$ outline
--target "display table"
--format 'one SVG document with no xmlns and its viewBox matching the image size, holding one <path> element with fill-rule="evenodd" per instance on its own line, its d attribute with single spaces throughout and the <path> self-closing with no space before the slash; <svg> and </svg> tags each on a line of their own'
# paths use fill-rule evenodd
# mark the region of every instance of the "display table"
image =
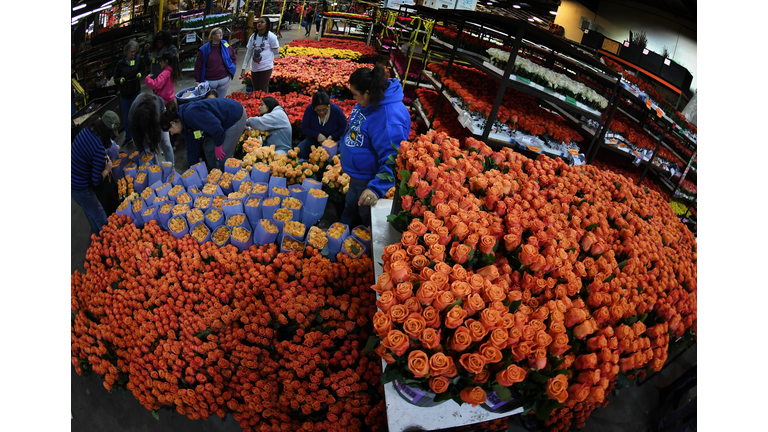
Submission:
<svg viewBox="0 0 768 432">
<path fill-rule="evenodd" d="M 389 432 L 402 432 L 408 430 L 434 430 L 480 423 L 494 420 L 521 413 L 522 408 L 503 413 L 492 413 L 479 406 L 473 407 L 467 404 L 460 406 L 451 399 L 435 407 L 422 408 L 408 402 L 401 397 L 391 382 L 384 385 L 384 388 Z M 374 269 L 376 280 L 383 272 L 383 264 L 381 260 L 384 247 L 399 241 L 402 235 L 387 222 L 387 217 L 391 212 L 393 200 L 385 199 L 380 199 L 375 206 L 371 208 L 371 227 Z M 383 368 L 387 364 L 382 360 Z"/>
</svg>

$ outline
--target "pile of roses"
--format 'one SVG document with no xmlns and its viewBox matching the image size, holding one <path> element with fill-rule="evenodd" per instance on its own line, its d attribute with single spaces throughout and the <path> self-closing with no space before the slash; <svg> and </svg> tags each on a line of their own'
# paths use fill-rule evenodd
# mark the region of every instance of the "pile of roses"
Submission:
<svg viewBox="0 0 768 432">
<path fill-rule="evenodd" d="M 472 136 L 468 129 L 464 128 L 459 122 L 454 110 L 446 103 L 441 103 L 441 110 L 435 118 L 430 127 L 438 132 L 443 132 L 463 143 L 466 138 Z M 439 96 L 437 92 L 430 90 L 420 88 L 416 90 L 418 98 L 427 116 L 428 121 L 432 119 L 437 101 Z M 416 136 L 408 139 L 415 142 Z"/>
<path fill-rule="evenodd" d="M 259 117 L 259 106 L 263 97 L 274 97 L 285 111 L 293 127 L 297 130 L 300 128 L 306 109 L 311 103 L 311 98 L 312 94 L 307 95 L 295 92 L 284 94 L 278 92 L 268 93 L 264 93 L 260 89 L 247 94 L 240 92 L 234 92 L 226 97 L 236 100 L 242 104 L 246 110 L 248 117 Z M 350 100 L 341 101 L 334 98 L 333 103 L 338 105 L 348 117 L 357 102 Z"/>
<path fill-rule="evenodd" d="M 287 47 L 305 47 L 323 49 L 328 49 L 349 50 L 358 52 L 363 59 L 371 59 L 377 57 L 378 53 L 374 47 L 366 45 L 366 42 L 356 41 L 343 41 L 323 38 L 322 40 L 316 41 L 312 39 L 301 39 L 292 41 L 285 45 Z"/>
<path fill-rule="evenodd" d="M 373 18 L 367 15 L 361 14 L 341 12 L 323 12 L 323 16 L 327 18 L 339 18 L 352 19 L 366 21 L 373 21 Z"/>
<path fill-rule="evenodd" d="M 651 136 L 636 123 L 625 116 L 621 112 L 616 112 L 609 126 L 609 129 L 619 134 L 636 147 L 648 150 L 652 150 L 656 148 L 657 144 L 657 140 Z M 663 159 L 670 164 L 675 165 L 680 172 L 683 170 L 685 161 L 682 161 L 669 150 L 665 146 L 660 146 L 655 157 L 658 159 Z"/>
<path fill-rule="evenodd" d="M 332 95 L 338 93 L 347 88 L 350 75 L 359 68 L 373 66 L 356 63 L 350 60 L 343 60 L 326 57 L 293 56 L 286 58 L 276 58 L 271 78 L 274 83 L 291 87 L 310 96 L 321 89 Z"/>
<path fill-rule="evenodd" d="M 436 399 L 476 405 L 485 402 L 489 392 L 537 414 L 554 432 L 582 426 L 593 409 L 605 405 L 611 391 L 631 383 L 648 370 L 659 371 L 676 344 L 693 342 L 696 330 L 696 245 L 690 230 L 681 224 L 666 200 L 657 193 L 638 187 L 625 177 L 587 165 L 571 167 L 561 160 L 540 155 L 535 161 L 507 149 L 496 152 L 471 137 L 464 148 L 445 134 L 432 131 L 413 142 L 403 142 L 396 159 L 401 211 L 389 220 L 404 230 L 401 241 L 385 248 L 382 256 L 384 272 L 372 288 L 380 295 L 373 321 L 377 353 L 388 363 L 382 381 L 399 379 L 408 385 L 435 392 Z"/>
<path fill-rule="evenodd" d="M 498 111 L 496 120 L 507 125 L 512 129 L 518 129 L 534 136 L 547 134 L 551 139 L 568 144 L 572 141 L 580 142 L 584 139 L 580 134 L 570 127 L 564 119 L 541 108 L 534 97 L 512 89 L 507 89 Z M 427 67 L 439 81 L 443 82 L 451 94 L 461 98 L 471 111 L 477 112 L 487 118 L 490 114 L 498 88 L 498 84 L 476 69 L 456 64 L 452 66 L 450 78 L 445 78 L 447 62 L 440 63 L 431 63 Z"/>
<path fill-rule="evenodd" d="M 298 47 L 285 46 L 285 47 L 280 48 L 280 53 L 282 57 L 299 56 L 330 57 L 338 59 L 347 59 L 357 61 L 359 61 L 361 57 L 360 53 L 356 51 L 346 49 L 326 48 Z"/>
<path fill-rule="evenodd" d="M 308 245 L 303 253 L 278 253 L 277 245 L 254 246 L 241 253 L 232 245 L 220 248 L 209 241 L 201 245 L 188 236 L 178 240 L 151 221 L 140 230 L 125 216 L 113 214 L 98 236 L 94 235 L 86 256 L 85 275 L 77 271 L 71 277 L 72 322 L 71 331 L 72 362 L 78 374 L 91 371 L 103 376 L 105 389 L 126 388 L 149 410 L 171 409 L 194 420 L 232 413 L 244 431 L 347 431 L 376 430 L 386 421 L 380 381 L 381 361 L 374 355 L 362 355 L 363 347 L 371 331 L 371 319 L 376 309 L 374 295 L 368 288 L 373 282 L 372 262 L 367 256 L 353 261 L 342 253 L 334 264 Z"/>
</svg>

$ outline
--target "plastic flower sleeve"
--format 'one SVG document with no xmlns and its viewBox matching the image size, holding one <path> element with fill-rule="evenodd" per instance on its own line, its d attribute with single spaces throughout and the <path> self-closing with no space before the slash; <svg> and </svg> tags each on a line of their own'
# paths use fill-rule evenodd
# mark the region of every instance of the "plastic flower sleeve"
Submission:
<svg viewBox="0 0 768 432">
<path fill-rule="evenodd" d="M 270 244 L 275 242 L 280 231 L 272 233 L 267 231 L 264 227 L 262 221 L 267 219 L 261 219 L 255 224 L 255 228 L 253 232 L 253 240 L 254 244 L 261 245 Z M 269 222 L 271 223 L 271 219 Z"/>
<path fill-rule="evenodd" d="M 230 241 L 232 245 L 236 246 L 241 253 L 253 245 L 253 237 L 251 232 L 246 226 L 241 226 L 232 228 L 232 233 L 230 237 Z M 245 233 L 247 233 L 247 240 L 243 241 L 237 239 L 236 237 Z"/>
<path fill-rule="evenodd" d="M 188 224 L 186 220 L 183 216 L 173 216 L 168 222 L 168 229 L 175 238 L 180 239 L 184 237 L 189 231 Z M 178 231 L 174 231 L 174 229 L 179 227 L 183 227 Z"/>
</svg>

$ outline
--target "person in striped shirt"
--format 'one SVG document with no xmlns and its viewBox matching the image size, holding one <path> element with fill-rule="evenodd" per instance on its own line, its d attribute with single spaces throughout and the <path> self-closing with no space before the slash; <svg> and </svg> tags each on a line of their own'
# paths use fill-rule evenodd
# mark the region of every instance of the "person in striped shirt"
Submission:
<svg viewBox="0 0 768 432">
<path fill-rule="evenodd" d="M 72 155 L 71 164 L 71 197 L 84 211 L 95 233 L 99 233 L 101 229 L 107 222 L 107 216 L 94 191 L 94 187 L 99 185 L 111 173 L 112 163 L 106 153 L 105 148 L 111 147 L 111 138 L 116 137 L 120 120 L 116 113 L 108 110 L 101 117 L 97 118 L 77 135 L 72 143 L 71 150 Z"/>
</svg>

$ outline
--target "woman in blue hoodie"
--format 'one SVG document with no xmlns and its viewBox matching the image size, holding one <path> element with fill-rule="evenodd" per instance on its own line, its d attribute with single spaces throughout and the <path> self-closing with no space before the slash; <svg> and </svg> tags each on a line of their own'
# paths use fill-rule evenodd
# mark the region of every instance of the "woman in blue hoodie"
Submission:
<svg viewBox="0 0 768 432">
<path fill-rule="evenodd" d="M 394 147 L 399 148 L 401 141 L 407 140 L 410 132 L 411 119 L 407 109 L 402 101 L 404 96 L 402 87 L 396 79 L 387 79 L 384 69 L 377 64 L 373 69 L 361 68 L 355 71 L 350 77 L 350 89 L 358 103 L 350 115 L 350 120 L 339 146 L 342 170 L 350 176 L 350 183 L 346 198 L 346 203 L 340 222 L 355 227 L 359 218 L 365 226 L 371 226 L 370 208 L 394 186 L 393 173 L 392 167 L 387 164 L 388 157 L 395 154 Z"/>
<path fill-rule="evenodd" d="M 186 144 L 188 167 L 198 163 L 201 144 L 205 153 L 206 163 L 209 171 L 216 167 L 224 172 L 225 159 L 233 157 L 237 144 L 245 129 L 247 114 L 245 108 L 237 101 L 227 98 L 209 99 L 178 105 L 176 99 L 166 104 L 166 111 L 160 116 L 160 125 L 162 129 L 173 135 L 182 133 Z"/>
</svg>

